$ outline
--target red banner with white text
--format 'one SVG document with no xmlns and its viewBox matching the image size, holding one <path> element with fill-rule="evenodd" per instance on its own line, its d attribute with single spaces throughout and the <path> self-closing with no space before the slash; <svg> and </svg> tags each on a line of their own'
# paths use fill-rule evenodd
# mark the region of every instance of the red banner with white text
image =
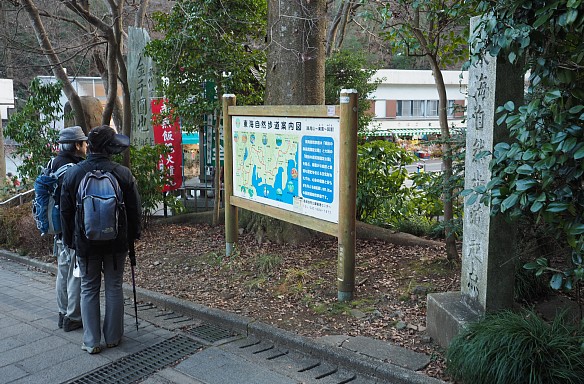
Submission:
<svg viewBox="0 0 584 384">
<path fill-rule="evenodd" d="M 154 139 L 155 144 L 163 144 L 172 150 L 161 158 L 158 165 L 160 169 L 166 168 L 171 178 L 171 182 L 163 188 L 163 192 L 175 190 L 182 186 L 182 139 L 179 119 L 168 117 L 172 115 L 168 113 L 163 99 L 151 99 Z M 165 116 L 160 120 L 160 115 Z"/>
</svg>

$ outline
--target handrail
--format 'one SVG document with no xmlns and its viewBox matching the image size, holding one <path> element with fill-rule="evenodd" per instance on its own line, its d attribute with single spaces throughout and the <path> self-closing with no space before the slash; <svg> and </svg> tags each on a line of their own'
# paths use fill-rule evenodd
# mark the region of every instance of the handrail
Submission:
<svg viewBox="0 0 584 384">
<path fill-rule="evenodd" d="M 35 195 L 34 194 L 34 189 L 32 189 L 25 192 L 20 193 L 6 200 L 7 201 L 0 202 L 0 208 L 16 206 L 21 205 L 25 202 L 24 198 L 31 194 Z M 18 203 L 13 203 L 18 200 Z"/>
</svg>

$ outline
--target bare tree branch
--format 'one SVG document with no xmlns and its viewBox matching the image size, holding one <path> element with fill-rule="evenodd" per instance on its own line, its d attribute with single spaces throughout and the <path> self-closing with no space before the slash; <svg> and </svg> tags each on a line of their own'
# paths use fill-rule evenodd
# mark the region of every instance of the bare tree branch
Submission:
<svg viewBox="0 0 584 384">
<path fill-rule="evenodd" d="M 47 12 L 46 10 L 39 10 L 39 14 L 40 16 L 49 18 L 66 22 L 72 24 L 76 26 L 80 29 L 86 31 L 84 32 L 90 33 L 90 31 L 80 23 L 76 20 Z"/>
<path fill-rule="evenodd" d="M 90 13 L 88 4 L 84 3 L 79 3 L 75 0 L 71 0 L 64 2 L 65 6 L 72 11 L 82 17 L 92 25 L 107 35 L 111 31 L 111 26 L 104 22 L 99 18 Z"/>
<path fill-rule="evenodd" d="M 40 46 L 45 53 L 46 58 L 52 66 L 55 77 L 61 81 L 63 85 L 63 90 L 69 101 L 74 112 L 76 124 L 80 125 L 86 132 L 88 125 L 83 110 L 80 99 L 78 95 L 72 86 L 62 66 L 58 57 L 52 48 L 52 45 L 48 37 L 37 8 L 31 0 L 21 0 L 25 10 L 29 16 L 30 20 Z"/>
<path fill-rule="evenodd" d="M 139 6 L 135 16 L 134 26 L 138 28 L 143 28 L 146 12 L 147 9 L 149 4 L 149 0 L 142 0 Z"/>
</svg>

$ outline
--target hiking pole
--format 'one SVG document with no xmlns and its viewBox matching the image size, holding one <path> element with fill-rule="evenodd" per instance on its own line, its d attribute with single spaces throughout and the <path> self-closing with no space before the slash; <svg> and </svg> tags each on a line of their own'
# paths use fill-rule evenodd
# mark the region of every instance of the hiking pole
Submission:
<svg viewBox="0 0 584 384">
<path fill-rule="evenodd" d="M 137 332 L 138 330 L 138 323 L 137 304 L 136 293 L 135 274 L 134 267 L 136 264 L 136 259 L 134 242 L 130 243 L 129 255 L 131 268 L 132 282 L 133 291 L 134 305 L 135 315 L 136 327 Z"/>
</svg>

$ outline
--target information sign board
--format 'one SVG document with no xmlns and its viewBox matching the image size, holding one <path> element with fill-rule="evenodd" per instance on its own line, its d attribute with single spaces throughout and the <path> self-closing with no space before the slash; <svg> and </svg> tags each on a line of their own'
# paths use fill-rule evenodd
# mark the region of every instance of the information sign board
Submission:
<svg viewBox="0 0 584 384">
<path fill-rule="evenodd" d="M 232 120 L 233 170 L 233 195 L 268 205 L 335 223 L 338 223 L 339 209 L 339 150 L 340 134 L 339 117 L 301 117 L 241 116 L 233 115 Z"/>
</svg>

